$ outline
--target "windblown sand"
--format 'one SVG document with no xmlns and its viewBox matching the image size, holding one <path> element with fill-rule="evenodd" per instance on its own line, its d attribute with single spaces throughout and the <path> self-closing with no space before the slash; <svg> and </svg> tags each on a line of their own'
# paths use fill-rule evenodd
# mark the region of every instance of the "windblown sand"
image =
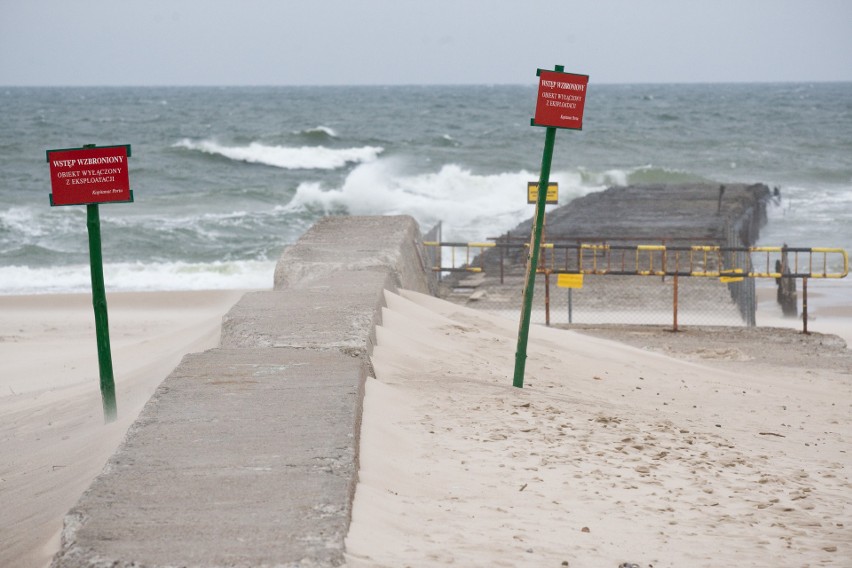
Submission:
<svg viewBox="0 0 852 568">
<path fill-rule="evenodd" d="M 47 565 L 59 548 L 63 518 L 103 468 L 148 399 L 186 353 L 204 350 L 218 345 L 222 315 L 243 295 L 241 291 L 112 293 L 107 298 L 118 411 L 118 420 L 105 426 L 99 387 L 98 357 L 91 296 L 87 294 L 24 296 L 0 296 L 0 497 L 0 568 L 37 568 Z"/>
<path fill-rule="evenodd" d="M 852 458 L 852 360 L 841 342 L 821 356 L 834 359 L 818 366 L 795 360 L 792 330 L 764 331 L 764 337 L 741 335 L 736 345 L 714 341 L 718 336 L 694 330 L 698 344 L 677 351 L 670 331 L 649 344 L 668 355 L 570 331 L 534 327 L 530 337 L 524 389 L 511 387 L 518 324 L 415 293 L 388 294 L 373 360 L 376 378 L 367 379 L 359 479 L 347 547 L 350 567 L 458 566 L 615 567 L 626 561 L 643 567 L 796 566 L 852 566 Z"/>
</svg>

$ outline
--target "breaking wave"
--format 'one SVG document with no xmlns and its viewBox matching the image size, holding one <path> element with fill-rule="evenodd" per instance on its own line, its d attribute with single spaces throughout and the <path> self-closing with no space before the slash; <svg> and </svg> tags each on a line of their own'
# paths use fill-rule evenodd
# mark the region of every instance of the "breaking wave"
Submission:
<svg viewBox="0 0 852 568">
<path fill-rule="evenodd" d="M 479 240 L 504 233 L 532 215 L 535 208 L 526 201 L 527 182 L 537 180 L 538 174 L 524 170 L 484 175 L 475 173 L 456 164 L 444 165 L 438 172 L 412 175 L 404 173 L 402 164 L 395 160 L 386 159 L 358 166 L 349 174 L 340 187 L 327 188 L 316 182 L 304 182 L 300 184 L 294 197 L 283 209 L 289 213 L 308 211 L 319 214 L 382 215 L 408 214 L 416 218 L 424 232 L 441 220 L 445 237 L 454 240 Z M 589 183 L 579 171 L 556 171 L 550 177 L 560 185 L 560 205 L 580 196 L 605 189 L 606 185 Z"/>
<path fill-rule="evenodd" d="M 370 146 L 337 149 L 320 146 L 304 146 L 300 147 L 274 146 L 253 142 L 246 146 L 226 146 L 212 140 L 195 141 L 183 138 L 172 146 L 200 152 L 205 154 L 221 156 L 232 160 L 265 165 L 291 170 L 296 169 L 308 169 L 331 170 L 341 168 L 348 164 L 372 162 L 384 149 L 380 147 Z"/>
</svg>

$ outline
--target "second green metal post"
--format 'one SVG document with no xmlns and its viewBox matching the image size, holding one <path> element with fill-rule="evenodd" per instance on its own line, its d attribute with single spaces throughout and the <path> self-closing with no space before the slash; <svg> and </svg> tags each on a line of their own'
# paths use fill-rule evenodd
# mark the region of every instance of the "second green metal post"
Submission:
<svg viewBox="0 0 852 568">
<path fill-rule="evenodd" d="M 523 388 L 527 346 L 534 289 L 544 218 L 552 157 L 555 142 L 556 128 L 547 126 L 540 178 L 539 183 L 535 215 L 533 223 L 525 286 L 523 294 L 523 301 L 516 353 L 513 386 L 519 388 Z"/>
</svg>

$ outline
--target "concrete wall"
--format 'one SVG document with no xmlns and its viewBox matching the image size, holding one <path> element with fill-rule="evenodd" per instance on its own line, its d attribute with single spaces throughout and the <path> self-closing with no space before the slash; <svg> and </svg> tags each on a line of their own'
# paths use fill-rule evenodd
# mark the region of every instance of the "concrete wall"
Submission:
<svg viewBox="0 0 852 568">
<path fill-rule="evenodd" d="M 429 293 L 433 284 L 423 265 L 420 232 L 413 218 L 401 217 L 331 217 L 321 220 L 283 254 L 276 267 L 273 290 L 246 294 L 223 319 L 221 347 L 186 357 L 157 390 L 102 473 L 66 517 L 61 549 L 53 561 L 55 567 L 277 566 L 340 566 L 342 562 L 358 468 L 357 458 L 364 379 L 371 373 L 369 358 L 374 342 L 374 326 L 380 322 L 383 291 L 404 288 Z"/>
</svg>

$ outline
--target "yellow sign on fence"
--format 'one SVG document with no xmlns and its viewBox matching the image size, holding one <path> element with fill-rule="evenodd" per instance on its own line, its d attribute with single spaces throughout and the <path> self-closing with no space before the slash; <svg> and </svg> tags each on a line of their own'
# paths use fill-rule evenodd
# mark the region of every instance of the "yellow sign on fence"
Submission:
<svg viewBox="0 0 852 568">
<path fill-rule="evenodd" d="M 558 182 L 549 182 L 547 193 L 545 199 L 547 204 L 558 204 Z M 534 204 L 537 202 L 538 192 L 538 182 L 528 182 L 528 204 Z"/>
<path fill-rule="evenodd" d="M 557 287 L 564 288 L 583 288 L 583 273 L 575 274 L 559 273 L 557 279 Z"/>
</svg>

